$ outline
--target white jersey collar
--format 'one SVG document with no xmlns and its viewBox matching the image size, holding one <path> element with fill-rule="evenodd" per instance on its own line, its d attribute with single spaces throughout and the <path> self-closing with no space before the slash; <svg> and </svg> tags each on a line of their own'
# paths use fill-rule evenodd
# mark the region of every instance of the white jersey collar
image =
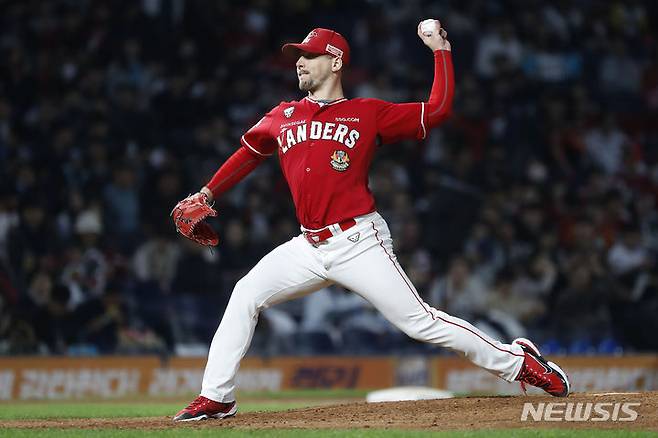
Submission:
<svg viewBox="0 0 658 438">
<path fill-rule="evenodd" d="M 308 96 L 304 98 L 310 101 L 321 106 L 328 106 L 343 102 L 344 101 L 348 100 L 348 99 L 344 97 L 340 98 L 328 103 L 322 102 L 318 100 L 316 100 Z"/>
</svg>

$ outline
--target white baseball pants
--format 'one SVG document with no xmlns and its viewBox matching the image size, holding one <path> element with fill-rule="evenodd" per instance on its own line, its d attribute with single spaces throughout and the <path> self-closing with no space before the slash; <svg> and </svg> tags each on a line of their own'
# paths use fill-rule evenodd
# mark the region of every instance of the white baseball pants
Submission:
<svg viewBox="0 0 658 438">
<path fill-rule="evenodd" d="M 358 224 L 316 246 L 311 245 L 302 234 L 277 247 L 257 263 L 236 285 L 222 319 L 212 341 L 202 383 L 201 395 L 219 402 L 233 401 L 235 388 L 234 379 L 241 360 L 249 348 L 260 311 L 278 303 L 305 295 L 335 283 L 360 295 L 369 302 L 393 324 L 412 338 L 454 350 L 481 367 L 508 381 L 513 381 L 520 371 L 524 358 L 521 347 L 498 342 L 465 321 L 435 309 L 423 301 L 399 264 L 394 253 L 389 229 L 385 221 L 377 212 L 355 218 Z"/>
</svg>

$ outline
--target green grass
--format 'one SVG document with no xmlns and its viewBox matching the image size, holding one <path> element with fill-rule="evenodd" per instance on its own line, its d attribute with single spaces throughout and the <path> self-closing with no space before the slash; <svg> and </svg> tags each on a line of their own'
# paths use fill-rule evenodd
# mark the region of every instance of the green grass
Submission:
<svg viewBox="0 0 658 438">
<path fill-rule="evenodd" d="M 0 429 L 0 437 L 25 438 L 39 437 L 54 438 L 164 438 L 184 437 L 199 438 L 220 436 L 230 438 L 255 437 L 264 437 L 307 438 L 324 437 L 373 438 L 377 437 L 394 438 L 434 437 L 447 438 L 451 437 L 468 438 L 527 438 L 536 437 L 559 438 L 567 437 L 584 438 L 594 437 L 599 438 L 625 438 L 656 437 L 658 434 L 649 432 L 580 430 L 576 431 L 564 430 L 499 430 L 443 432 L 430 432 L 399 430 L 290 430 L 252 430 L 248 431 L 225 429 L 192 429 L 187 428 L 164 430 L 79 430 L 40 430 Z"/>
<path fill-rule="evenodd" d="M 159 402 L 141 403 L 102 402 L 96 403 L 68 403 L 58 402 L 52 403 L 41 402 L 37 403 L 24 403 L 13 405 L 0 405 L 0 420 L 46 419 L 65 418 L 108 418 L 172 416 L 185 406 L 185 402 L 174 403 L 176 402 L 163 403 Z M 285 402 L 279 401 L 270 402 L 239 402 L 239 412 L 274 411 L 291 409 L 322 404 L 322 402 L 312 401 Z"/>
<path fill-rule="evenodd" d="M 126 401 L 103 401 L 91 400 L 83 402 L 51 401 L 0 403 L 0 421 L 5 420 L 72 418 L 102 418 L 172 416 L 193 399 L 195 395 L 190 395 L 189 399 L 178 399 L 166 402 L 143 398 Z M 350 399 L 356 399 L 365 400 L 365 396 L 368 391 L 343 389 L 333 390 L 324 390 L 311 389 L 307 390 L 292 390 L 272 392 L 239 392 L 238 399 L 240 412 L 271 411 L 284 410 L 325 404 L 331 400 Z"/>
</svg>

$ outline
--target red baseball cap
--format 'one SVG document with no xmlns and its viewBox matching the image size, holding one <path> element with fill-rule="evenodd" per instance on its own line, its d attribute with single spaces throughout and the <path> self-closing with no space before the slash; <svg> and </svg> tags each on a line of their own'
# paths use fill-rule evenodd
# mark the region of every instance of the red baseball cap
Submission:
<svg viewBox="0 0 658 438">
<path fill-rule="evenodd" d="M 287 55 L 294 56 L 298 56 L 300 51 L 304 51 L 317 54 L 327 54 L 334 57 L 340 57 L 345 65 L 349 65 L 350 55 L 350 48 L 345 38 L 340 34 L 332 30 L 321 28 L 316 28 L 311 31 L 304 39 L 301 43 L 288 43 L 282 46 L 282 52 Z"/>
</svg>

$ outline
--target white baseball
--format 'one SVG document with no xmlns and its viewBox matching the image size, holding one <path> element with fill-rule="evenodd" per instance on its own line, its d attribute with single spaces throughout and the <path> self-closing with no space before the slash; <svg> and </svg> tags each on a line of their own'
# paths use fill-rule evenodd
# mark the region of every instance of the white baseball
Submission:
<svg viewBox="0 0 658 438">
<path fill-rule="evenodd" d="M 436 29 L 436 20 L 432 19 L 427 19 L 423 21 L 422 21 L 420 25 L 421 31 L 425 36 L 430 36 Z"/>
</svg>

